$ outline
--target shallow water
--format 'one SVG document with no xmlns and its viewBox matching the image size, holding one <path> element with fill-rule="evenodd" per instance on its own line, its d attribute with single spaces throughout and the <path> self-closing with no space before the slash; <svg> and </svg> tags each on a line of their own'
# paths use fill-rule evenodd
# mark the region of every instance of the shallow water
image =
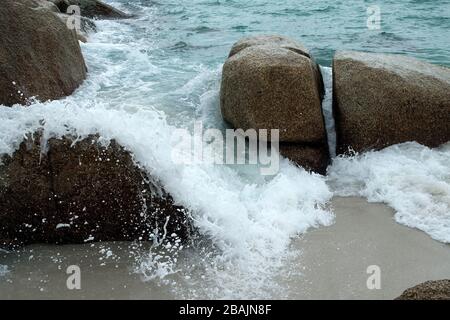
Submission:
<svg viewBox="0 0 450 320">
<path fill-rule="evenodd" d="M 276 291 L 284 291 L 271 279 L 286 271 L 287 261 L 296 255 L 295 250 L 288 250 L 292 238 L 309 229 L 333 223 L 334 215 L 328 204 L 333 195 L 362 195 L 372 201 L 386 202 L 397 211 L 396 221 L 423 230 L 439 241 L 450 243 L 450 146 L 434 151 L 416 144 L 406 144 L 358 157 L 336 159 L 327 177 L 312 175 L 283 160 L 278 175 L 262 178 L 256 166 L 174 165 L 171 158 L 173 131 L 181 127 L 192 129 L 194 120 L 202 120 L 205 127 L 225 129 L 218 104 L 221 67 L 233 42 L 246 35 L 265 33 L 279 33 L 292 37 L 306 44 L 322 67 L 328 91 L 324 107 L 330 139 L 334 140 L 330 115 L 331 77 L 330 62 L 335 49 L 349 49 L 406 54 L 450 67 L 450 44 L 448 40 L 450 25 L 450 1 L 379 1 L 382 17 L 381 30 L 368 30 L 366 25 L 368 1 L 201 1 L 107 1 L 138 16 L 133 19 L 118 21 L 97 21 L 98 30 L 82 48 L 89 70 L 89 77 L 75 94 L 63 100 L 44 103 L 35 103 L 30 107 L 0 108 L 0 153 L 14 151 L 24 134 L 41 126 L 40 120 L 45 118 L 46 137 L 74 131 L 81 136 L 98 132 L 106 140 L 114 138 L 133 152 L 137 161 L 151 174 L 161 179 L 176 201 L 192 210 L 196 224 L 208 242 L 188 252 L 199 262 L 192 266 L 199 277 L 190 276 L 190 267 L 185 266 L 182 274 L 194 283 L 202 281 L 202 290 L 195 286 L 182 294 L 188 297 L 250 298 L 274 296 Z M 139 271 L 146 280 L 171 286 L 176 284 L 166 282 L 168 275 L 179 272 L 173 269 L 174 261 L 185 251 L 171 248 L 161 256 L 159 247 L 155 254 L 151 249 L 138 257 Z M 0 273 L 7 273 L 7 267 L 1 267 Z"/>
<path fill-rule="evenodd" d="M 400 295 L 405 289 L 427 280 L 448 278 L 450 274 L 450 246 L 432 240 L 426 234 L 395 223 L 392 219 L 393 210 L 382 204 L 368 204 L 363 198 L 334 198 L 332 204 L 336 214 L 336 223 L 329 227 L 319 228 L 293 240 L 289 246 L 289 250 L 298 252 L 296 256 L 289 259 L 288 266 L 276 275 L 265 296 L 258 297 L 297 299 L 392 299 Z M 155 277 L 155 273 L 141 274 L 141 264 L 150 251 L 156 253 L 149 243 L 108 243 L 57 246 L 45 245 L 32 245 L 12 253 L 0 253 L 0 257 L 11 269 L 0 281 L 0 299 L 173 299 L 191 297 L 205 298 L 222 297 L 231 293 L 223 292 L 205 277 L 199 260 L 209 258 L 190 248 L 183 250 L 174 264 L 175 272 L 166 276 L 163 281 L 146 280 L 145 276 Z M 376 264 L 381 270 L 381 289 L 371 291 L 367 286 L 367 268 Z M 69 266 L 79 266 L 80 284 L 79 290 L 68 290 L 67 281 L 72 272 Z M 234 297 L 239 291 L 241 284 L 233 290 Z"/>
</svg>

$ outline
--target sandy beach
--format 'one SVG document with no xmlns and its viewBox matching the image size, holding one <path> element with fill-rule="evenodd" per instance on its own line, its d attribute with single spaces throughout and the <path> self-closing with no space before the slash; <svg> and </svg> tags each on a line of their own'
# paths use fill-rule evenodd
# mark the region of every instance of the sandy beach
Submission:
<svg viewBox="0 0 450 320">
<path fill-rule="evenodd" d="M 298 264 L 303 268 L 304 277 L 298 279 L 292 283 L 297 289 L 292 298 L 303 299 L 392 299 L 398 296 L 406 289 L 424 281 L 450 278 L 450 246 L 433 240 L 426 233 L 397 224 L 393 217 L 394 211 L 390 208 L 383 204 L 369 204 L 366 200 L 358 198 L 334 198 L 333 203 L 336 215 L 336 223 L 330 227 L 313 230 L 300 239 L 294 242 L 295 246 L 302 248 L 303 254 L 298 260 Z M 366 284 L 368 277 L 367 268 L 372 265 L 379 266 L 381 273 L 381 289 L 369 290 Z"/>
<path fill-rule="evenodd" d="M 276 283 L 283 289 L 283 297 L 293 299 L 393 299 L 402 293 L 405 289 L 427 280 L 450 278 L 450 246 L 434 241 L 425 233 L 397 224 L 393 218 L 393 210 L 382 204 L 371 204 L 360 198 L 334 198 L 332 204 L 336 217 L 335 225 L 312 230 L 292 242 L 292 249 L 298 249 L 301 253 L 289 263 L 290 274 L 280 276 Z M 0 264 L 7 266 L 8 272 L 0 278 L 0 299 L 171 299 L 179 297 L 171 286 L 152 281 L 144 282 L 139 274 L 134 273 L 135 256 L 132 243 L 98 243 L 73 246 L 59 246 L 33 245 L 12 253 L 0 253 Z M 66 268 L 70 265 L 79 265 L 82 272 L 82 290 L 68 290 L 66 284 L 67 277 Z M 380 270 L 381 289 L 368 290 L 366 282 L 369 276 L 367 268 L 374 265 L 378 266 Z M 182 286 L 183 279 L 178 279 L 176 274 L 171 276 Z M 139 250 L 146 250 L 144 243 Z"/>
</svg>

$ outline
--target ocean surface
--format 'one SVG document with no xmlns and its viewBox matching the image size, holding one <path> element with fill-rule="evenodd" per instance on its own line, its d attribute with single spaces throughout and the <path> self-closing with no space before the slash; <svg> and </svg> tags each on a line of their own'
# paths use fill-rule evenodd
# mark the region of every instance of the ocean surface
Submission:
<svg viewBox="0 0 450 320">
<path fill-rule="evenodd" d="M 222 66 L 233 43 L 245 35 L 275 33 L 289 36 L 305 44 L 322 67 L 327 89 L 323 105 L 331 146 L 335 141 L 331 113 L 331 60 L 335 50 L 347 49 L 410 55 L 437 64 L 450 66 L 450 1 L 405 0 L 401 1 L 378 0 L 382 21 L 379 30 L 368 30 L 367 25 L 367 9 L 373 1 L 289 0 L 284 1 L 202 0 L 177 1 L 118 0 L 107 2 L 127 12 L 135 14 L 135 18 L 117 21 L 97 20 L 98 32 L 90 34 L 88 43 L 81 44 L 90 76 L 73 95 L 62 100 L 43 103 L 35 102 L 29 107 L 0 107 L 0 153 L 12 153 L 26 133 L 40 127 L 43 119 L 47 137 L 75 132 L 82 137 L 98 131 L 105 140 L 115 138 L 135 154 L 135 159 L 151 174 L 159 178 L 177 202 L 191 209 L 197 226 L 206 240 L 191 248 L 152 248 L 138 254 L 132 270 L 141 274 L 143 280 L 171 287 L 178 297 L 197 298 L 264 298 L 281 295 L 273 279 L 289 272 L 288 263 L 297 253 L 289 248 L 291 239 L 308 230 L 332 224 L 335 218 L 329 203 L 333 196 L 362 196 L 373 202 L 383 202 L 394 208 L 396 222 L 424 231 L 437 241 L 450 243 L 450 143 L 433 150 L 412 142 L 349 158 L 335 158 L 326 177 L 307 173 L 284 159 L 276 176 L 261 176 L 257 166 L 207 165 L 174 165 L 171 160 L 172 134 L 177 127 L 192 130 L 193 122 L 201 120 L 206 128 L 227 128 L 221 119 L 218 98 Z M 193 285 L 180 288 L 171 277 L 174 273 Z M 14 271 L 0 262 L 0 277 Z"/>
</svg>

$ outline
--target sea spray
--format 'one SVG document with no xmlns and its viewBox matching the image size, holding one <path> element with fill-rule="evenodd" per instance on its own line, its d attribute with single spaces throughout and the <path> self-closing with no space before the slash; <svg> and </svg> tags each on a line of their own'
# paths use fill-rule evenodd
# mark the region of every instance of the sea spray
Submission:
<svg viewBox="0 0 450 320">
<path fill-rule="evenodd" d="M 112 110 L 98 102 L 96 108 L 86 108 L 68 100 L 62 101 L 55 101 L 48 103 L 37 103 L 29 107 L 16 106 L 0 112 L 0 121 L 11 120 L 8 130 L 2 130 L 1 141 L 7 146 L 17 146 L 25 134 L 42 127 L 46 133 L 45 137 L 60 137 L 66 133 L 76 134 L 81 138 L 97 132 L 104 142 L 114 139 L 134 154 L 134 159 L 150 174 L 160 179 L 167 191 L 171 193 L 176 201 L 192 211 L 195 224 L 202 234 L 211 240 L 221 253 L 213 258 L 215 267 L 209 271 L 214 276 L 215 285 L 229 292 L 231 297 L 235 297 L 234 290 L 245 278 L 252 290 L 239 293 L 244 297 L 253 292 L 256 297 L 263 293 L 261 288 L 268 285 L 267 278 L 278 268 L 292 237 L 312 227 L 331 224 L 334 216 L 324 207 L 332 196 L 322 176 L 311 174 L 291 164 L 285 159 L 281 160 L 279 173 L 258 184 L 249 182 L 230 166 L 220 165 L 176 165 L 172 162 L 170 139 L 175 128 L 167 124 L 164 115 L 149 108 L 135 113 L 129 113 L 123 110 Z M 14 148 L 8 147 L 0 151 L 12 152 Z"/>
</svg>

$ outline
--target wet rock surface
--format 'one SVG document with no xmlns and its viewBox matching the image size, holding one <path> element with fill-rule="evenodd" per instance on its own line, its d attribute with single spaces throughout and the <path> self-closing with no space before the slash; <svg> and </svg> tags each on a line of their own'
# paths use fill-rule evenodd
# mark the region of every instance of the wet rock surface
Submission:
<svg viewBox="0 0 450 320">
<path fill-rule="evenodd" d="M 175 204 L 173 200 L 155 180 L 151 178 L 134 163 L 131 154 L 113 140 L 107 146 L 100 143 L 97 136 L 90 136 L 80 141 L 75 141 L 73 137 L 52 138 L 42 145 L 42 136 L 37 133 L 23 141 L 18 150 L 11 156 L 3 156 L 0 170 L 0 245 L 6 246 L 34 243 L 83 243 L 91 241 L 147 240 L 175 237 L 186 240 L 191 232 L 188 210 Z"/>
</svg>

